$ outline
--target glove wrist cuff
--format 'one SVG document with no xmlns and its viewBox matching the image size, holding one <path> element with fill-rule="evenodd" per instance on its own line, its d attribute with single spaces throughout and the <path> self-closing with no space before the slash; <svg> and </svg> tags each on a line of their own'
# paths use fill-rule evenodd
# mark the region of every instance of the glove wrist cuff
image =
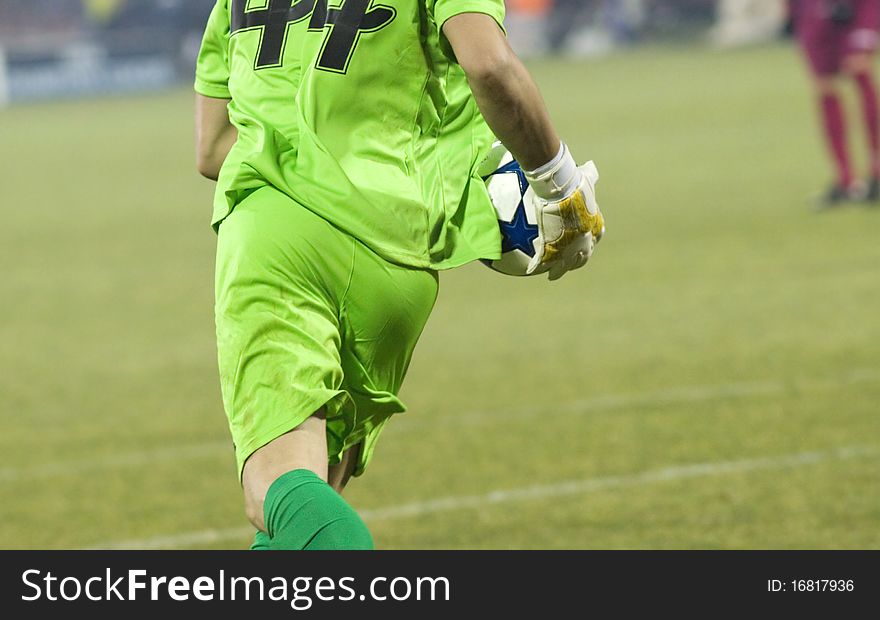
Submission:
<svg viewBox="0 0 880 620">
<path fill-rule="evenodd" d="M 558 201 L 566 199 L 575 193 L 582 183 L 582 174 L 564 141 L 557 156 L 546 164 L 532 171 L 524 171 L 530 185 L 538 197 L 550 201 Z"/>
</svg>

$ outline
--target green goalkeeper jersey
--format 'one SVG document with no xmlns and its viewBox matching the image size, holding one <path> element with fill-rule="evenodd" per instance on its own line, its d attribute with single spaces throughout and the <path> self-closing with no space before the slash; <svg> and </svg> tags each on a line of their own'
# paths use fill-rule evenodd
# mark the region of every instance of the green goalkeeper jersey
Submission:
<svg viewBox="0 0 880 620">
<path fill-rule="evenodd" d="M 207 26 L 196 72 L 196 92 L 209 97 L 230 99 L 229 114 L 239 136 L 223 166 L 217 188 L 213 221 L 216 227 L 244 197 L 260 186 L 271 185 L 354 237 L 391 262 L 419 268 L 447 269 L 481 258 L 499 258 L 501 243 L 495 212 L 476 169 L 494 139 L 477 108 L 463 72 L 440 30 L 445 20 L 464 12 L 484 13 L 503 23 L 504 0 L 218 0 Z"/>
</svg>

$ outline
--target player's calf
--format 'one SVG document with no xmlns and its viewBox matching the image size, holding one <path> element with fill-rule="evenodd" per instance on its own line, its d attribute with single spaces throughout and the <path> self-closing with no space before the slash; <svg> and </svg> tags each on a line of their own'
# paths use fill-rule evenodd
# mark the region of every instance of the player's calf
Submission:
<svg viewBox="0 0 880 620">
<path fill-rule="evenodd" d="M 268 548 L 276 550 L 373 550 L 373 541 L 368 529 L 360 517 L 342 497 L 329 484 L 318 477 L 313 471 L 299 469 L 286 473 L 273 483 L 266 497 L 264 510 L 267 537 L 263 541 L 264 546 L 268 541 Z"/>
</svg>

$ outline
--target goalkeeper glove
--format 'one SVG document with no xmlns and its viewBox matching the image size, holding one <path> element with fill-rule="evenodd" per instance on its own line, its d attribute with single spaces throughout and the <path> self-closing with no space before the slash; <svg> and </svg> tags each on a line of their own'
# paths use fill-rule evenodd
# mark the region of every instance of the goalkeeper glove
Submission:
<svg viewBox="0 0 880 620">
<path fill-rule="evenodd" d="M 535 195 L 535 210 L 542 243 L 538 244 L 538 251 L 530 263 L 527 271 L 530 275 L 541 268 L 549 268 L 550 280 L 557 280 L 569 271 L 583 267 L 591 257 L 595 246 L 602 238 L 605 232 L 605 222 L 595 197 L 595 185 L 600 177 L 594 163 L 590 162 L 579 168 L 564 143 L 559 154 L 554 160 L 537 170 L 524 172 Z"/>
</svg>

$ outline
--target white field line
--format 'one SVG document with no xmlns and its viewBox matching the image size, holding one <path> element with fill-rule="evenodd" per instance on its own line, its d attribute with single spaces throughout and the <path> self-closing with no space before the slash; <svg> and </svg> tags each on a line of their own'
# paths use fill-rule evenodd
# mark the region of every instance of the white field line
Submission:
<svg viewBox="0 0 880 620">
<path fill-rule="evenodd" d="M 880 369 L 858 369 L 836 378 L 777 380 L 677 387 L 641 393 L 606 395 L 559 403 L 544 403 L 542 407 L 531 406 L 492 412 L 481 411 L 471 413 L 443 415 L 443 423 L 453 421 L 457 424 L 476 425 L 491 420 L 522 420 L 551 414 L 554 418 L 563 415 L 578 415 L 612 411 L 630 408 L 662 407 L 670 405 L 698 403 L 729 399 L 775 396 L 791 392 L 797 393 L 810 390 L 848 387 L 856 385 L 880 382 Z M 411 417 L 404 415 L 396 426 L 400 432 L 406 432 L 442 419 L 437 417 L 419 416 Z M 388 429 L 393 429 L 396 425 L 390 425 Z"/>
<path fill-rule="evenodd" d="M 880 456 L 880 446 L 852 446 L 826 451 L 817 451 L 770 457 L 674 466 L 633 474 L 592 478 L 503 490 L 497 490 L 478 495 L 454 496 L 370 510 L 360 511 L 361 516 L 368 522 L 403 519 L 516 502 L 584 495 L 600 491 L 652 485 L 659 483 L 737 474 L 797 468 L 829 462 L 876 458 Z M 134 540 L 111 542 L 97 545 L 91 549 L 117 550 L 134 549 L 175 549 L 245 539 L 254 533 L 253 527 L 234 527 L 222 529 L 213 529 Z"/>
<path fill-rule="evenodd" d="M 783 394 L 789 391 L 843 387 L 880 381 L 880 368 L 855 370 L 841 377 L 816 380 L 801 379 L 735 383 L 671 388 L 633 394 L 606 395 L 555 404 L 547 403 L 540 407 L 532 406 L 491 411 L 476 411 L 438 416 L 403 416 L 388 428 L 396 435 L 423 431 L 426 426 L 431 426 L 439 422 L 459 426 L 473 426 L 501 418 L 505 420 L 525 420 L 543 416 L 551 412 L 554 417 L 600 413 L 638 407 L 651 407 L 708 402 L 733 398 L 765 397 Z M 227 456 L 232 459 L 232 441 L 214 441 L 153 450 L 134 451 L 118 455 L 54 462 L 33 466 L 0 468 L 0 484 L 25 480 L 36 480 L 103 470 L 137 467 L 158 463 L 214 458 Z"/>
</svg>

